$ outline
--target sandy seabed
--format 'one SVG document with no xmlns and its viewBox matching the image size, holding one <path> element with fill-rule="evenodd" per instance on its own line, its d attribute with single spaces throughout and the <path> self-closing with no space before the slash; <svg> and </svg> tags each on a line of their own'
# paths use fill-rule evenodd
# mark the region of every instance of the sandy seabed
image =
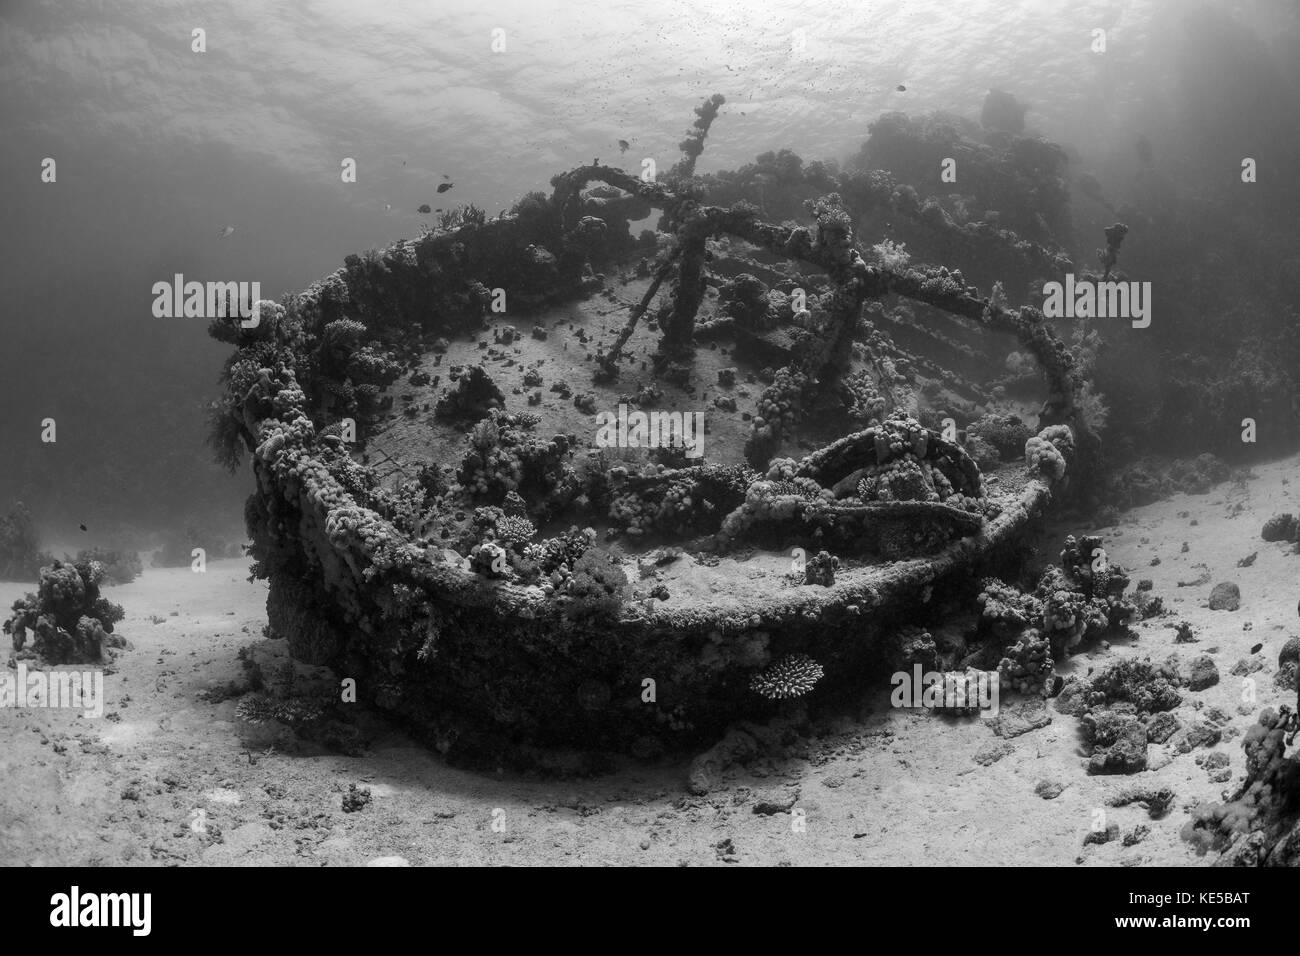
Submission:
<svg viewBox="0 0 1300 956">
<path fill-rule="evenodd" d="M 251 742 L 232 698 L 215 704 L 209 694 L 240 676 L 239 648 L 253 644 L 283 654 L 283 642 L 264 641 L 266 584 L 249 582 L 245 561 L 213 561 L 203 575 L 184 569 L 148 570 L 135 582 L 106 592 L 127 610 L 119 629 L 132 643 L 105 679 L 106 705 L 101 719 L 57 709 L 0 708 L 0 865 L 316 865 L 563 864 L 1208 865 L 1178 835 L 1191 807 L 1236 787 L 1242 776 L 1241 736 L 1260 709 L 1296 700 L 1272 683 L 1279 649 L 1297 628 L 1300 559 L 1287 544 L 1263 542 L 1259 529 L 1273 513 L 1300 511 L 1297 457 L 1254 467 L 1255 478 L 1129 511 L 1111 528 L 1061 527 L 1051 533 L 1102 533 L 1111 559 L 1152 585 L 1170 613 L 1137 626 L 1138 639 L 1094 648 L 1057 667 L 1059 673 L 1086 674 L 1124 656 L 1211 656 L 1220 673 L 1219 684 L 1185 696 L 1176 715 L 1187 724 L 1216 708 L 1229 717 L 1220 744 L 1181 754 L 1170 744 L 1149 747 L 1151 770 L 1128 776 L 1088 776 L 1076 719 L 1049 707 L 1047 725 L 999 737 L 992 721 L 889 708 L 887 687 L 865 699 L 860 714 L 826 719 L 786 759 L 761 759 L 728 772 L 723 789 L 699 797 L 686 790 L 687 760 L 653 766 L 630 764 L 607 776 L 580 780 L 545 780 L 461 771 L 376 717 L 363 719 L 370 749 L 360 758 Z M 1168 816 L 1152 821 L 1141 804 L 1109 808 L 1107 799 L 1135 785 L 1172 788 L 1176 796 Z M 1138 841 L 1084 845 L 1099 808 L 1126 834 L 1148 827 Z M 1243 602 L 1235 613 L 1208 609 L 1209 592 L 1221 580 L 1239 584 Z M 1243 704 L 1242 677 L 1230 673 L 1239 659 L 1260 657 L 1254 704 Z M 1203 763 L 1212 750 L 1228 755 L 1233 778 L 1215 784 Z M 351 784 L 370 789 L 371 802 L 354 813 L 341 809 Z M 1177 622 L 1190 622 L 1200 643 L 1175 645 Z M 3 582 L 0 599 L 5 607 L 30 588 Z"/>
</svg>

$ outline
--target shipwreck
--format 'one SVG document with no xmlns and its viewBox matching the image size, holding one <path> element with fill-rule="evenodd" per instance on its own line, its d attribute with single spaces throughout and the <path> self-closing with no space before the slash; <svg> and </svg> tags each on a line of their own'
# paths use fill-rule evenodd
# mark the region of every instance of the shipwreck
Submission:
<svg viewBox="0 0 1300 956">
<path fill-rule="evenodd" d="M 551 194 L 532 193 L 496 219 L 471 206 L 445 213 L 435 229 L 358 257 L 299 294 L 260 304 L 257 327 L 217 319 L 210 334 L 235 347 L 213 415 L 214 441 L 227 465 L 249 452 L 258 488 L 245 507 L 255 574 L 269 581 L 268 623 L 297 659 L 354 679 L 359 696 L 447 754 L 480 763 L 527 762 L 560 750 L 651 755 L 708 739 L 733 720 L 771 713 L 792 697 L 854 688 L 898 663 L 909 623 L 944 600 L 944 589 L 1014 560 L 1029 523 L 1082 482 L 1100 452 L 1086 414 L 1085 375 L 1039 309 L 1010 300 L 1071 270 L 1047 216 L 1034 215 L 1032 239 L 975 212 L 963 213 L 866 164 L 844 172 L 781 152 L 737 173 L 698 177 L 694 167 L 722 99 L 700 106 L 677 165 L 654 180 L 594 162 L 555 176 Z M 628 449 L 597 442 L 598 418 L 622 407 L 704 415 L 705 455 L 688 458 L 683 448 Z M 1015 142 L 1014 156 L 1039 148 L 1029 169 L 1050 178 L 1051 150 Z M 912 264 L 921 255 L 962 259 L 966 268 Z M 893 237 L 869 247 L 860 235 Z M 896 117 L 881 130 L 900 136 Z"/>
</svg>

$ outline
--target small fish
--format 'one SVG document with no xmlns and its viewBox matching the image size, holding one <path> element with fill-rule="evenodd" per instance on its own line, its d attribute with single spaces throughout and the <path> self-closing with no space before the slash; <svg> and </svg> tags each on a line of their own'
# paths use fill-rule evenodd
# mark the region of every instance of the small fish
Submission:
<svg viewBox="0 0 1300 956">
<path fill-rule="evenodd" d="M 444 211 L 441 207 L 434 210 L 434 212 L 436 212 L 440 213 Z"/>
<path fill-rule="evenodd" d="M 417 208 L 417 212 L 423 214 L 427 214 L 431 212 L 431 207 L 427 204 L 422 204 Z"/>
<path fill-rule="evenodd" d="M 900 84 L 896 87 L 896 91 L 901 92 L 905 92 L 907 88 L 904 84 Z"/>
<path fill-rule="evenodd" d="M 386 213 L 390 211 L 392 207 L 391 204 L 385 203 L 384 208 Z"/>
<path fill-rule="evenodd" d="M 84 524 L 80 524 L 79 526 L 80 530 L 84 532 L 88 530 L 86 525 Z"/>
<path fill-rule="evenodd" d="M 233 226 L 226 225 L 219 233 L 219 238 L 225 238 L 231 235 L 235 230 Z"/>
<path fill-rule="evenodd" d="M 449 180 L 450 178 L 451 177 L 447 174 L 441 174 L 443 179 L 445 180 Z"/>
<path fill-rule="evenodd" d="M 618 142 L 620 153 L 624 153 L 630 148 L 630 144 L 627 140 L 620 139 Z"/>
<path fill-rule="evenodd" d="M 441 194 L 453 188 L 454 184 L 450 182 L 446 182 L 438 185 L 436 191 Z"/>
</svg>

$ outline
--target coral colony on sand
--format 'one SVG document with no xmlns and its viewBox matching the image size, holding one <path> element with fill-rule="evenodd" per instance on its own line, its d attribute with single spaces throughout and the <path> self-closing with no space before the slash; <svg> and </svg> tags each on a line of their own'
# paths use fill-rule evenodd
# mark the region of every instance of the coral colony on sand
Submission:
<svg viewBox="0 0 1300 956">
<path fill-rule="evenodd" d="M 14 602 L 12 615 L 3 625 L 4 633 L 11 635 L 14 649 L 49 665 L 98 662 L 110 659 L 112 650 L 127 647 L 127 641 L 113 634 L 114 625 L 124 617 L 123 609 L 100 595 L 100 585 L 105 583 L 106 572 L 103 565 L 94 560 L 69 564 L 56 560 L 49 566 L 41 569 L 38 590 Z"/>
</svg>

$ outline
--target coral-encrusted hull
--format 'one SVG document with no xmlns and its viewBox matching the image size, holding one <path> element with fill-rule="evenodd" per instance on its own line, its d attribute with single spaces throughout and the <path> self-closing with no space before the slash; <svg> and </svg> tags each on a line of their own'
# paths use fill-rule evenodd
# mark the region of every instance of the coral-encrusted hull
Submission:
<svg viewBox="0 0 1300 956">
<path fill-rule="evenodd" d="M 998 556 L 999 547 L 1014 540 L 1048 501 L 1059 474 L 1045 466 L 998 501 L 1000 512 L 976 533 L 956 539 L 932 555 L 843 570 L 829 587 L 797 587 L 715 604 L 681 608 L 627 603 L 616 618 L 568 616 L 540 587 L 524 587 L 483 576 L 440 549 L 405 541 L 391 524 L 357 503 L 317 456 L 331 454 L 315 437 L 309 421 L 271 424 L 254 462 L 261 495 L 253 497 L 248 514 L 254 555 L 271 580 L 270 621 L 300 659 L 332 666 L 341 677 L 355 678 L 361 698 L 401 720 L 443 751 L 487 762 L 522 759 L 533 744 L 648 754 L 687 743 L 738 718 L 769 713 L 772 705 L 749 689 L 754 671 L 790 653 L 806 653 L 825 666 L 828 687 L 847 686 L 893 661 L 896 650 L 884 639 L 945 576 L 969 574 Z M 723 556 L 740 577 L 745 571 L 738 559 Z"/>
</svg>

